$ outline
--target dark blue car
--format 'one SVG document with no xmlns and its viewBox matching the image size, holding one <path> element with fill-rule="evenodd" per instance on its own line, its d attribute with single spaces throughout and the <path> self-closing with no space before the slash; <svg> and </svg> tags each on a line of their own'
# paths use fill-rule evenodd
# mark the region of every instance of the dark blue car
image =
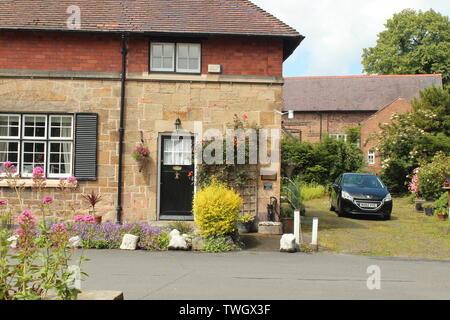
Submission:
<svg viewBox="0 0 450 320">
<path fill-rule="evenodd" d="M 393 206 L 392 198 L 387 188 L 380 179 L 375 175 L 354 173 L 346 173 L 339 176 L 331 188 L 330 203 L 330 210 L 337 212 L 339 217 L 345 216 L 349 214 L 356 215 L 371 215 L 378 216 L 386 220 L 390 220 Z"/>
</svg>

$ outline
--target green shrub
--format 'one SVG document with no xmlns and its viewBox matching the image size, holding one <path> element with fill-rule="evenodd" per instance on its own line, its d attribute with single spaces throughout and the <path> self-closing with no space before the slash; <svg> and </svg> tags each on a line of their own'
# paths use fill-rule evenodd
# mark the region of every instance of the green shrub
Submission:
<svg viewBox="0 0 450 320">
<path fill-rule="evenodd" d="M 302 185 L 300 190 L 301 194 L 301 198 L 305 201 L 322 198 L 326 195 L 326 187 L 315 183 L 307 183 Z"/>
<path fill-rule="evenodd" d="M 213 237 L 231 234 L 236 230 L 238 222 L 238 218 L 242 205 L 242 199 L 235 191 L 214 179 L 209 185 L 208 185 L 199 190 L 196 194 L 193 203 L 193 210 L 196 223 L 199 228 L 202 235 L 206 237 Z"/>
<path fill-rule="evenodd" d="M 447 214 L 448 210 L 448 193 L 446 192 L 444 193 L 442 193 L 442 194 L 435 204 L 435 208 L 436 212 L 444 215 Z"/>
<path fill-rule="evenodd" d="M 450 172 L 450 156 L 446 156 L 443 152 L 438 152 L 433 158 L 431 162 L 425 164 L 420 167 L 418 175 L 419 195 L 426 200 L 433 200 L 437 199 L 441 196 L 443 184 L 446 178 L 447 173 Z"/>
<path fill-rule="evenodd" d="M 205 238 L 204 249 L 207 252 L 215 253 L 224 252 L 228 252 L 239 248 L 239 246 L 235 244 L 235 243 L 231 237 L 221 236 L 218 236 L 214 237 L 209 237 Z"/>
<path fill-rule="evenodd" d="M 281 213 L 281 217 L 284 218 L 294 218 L 294 210 L 290 204 L 288 203 L 281 203 L 280 207 Z"/>
<path fill-rule="evenodd" d="M 179 221 L 169 224 L 169 228 L 172 230 L 176 229 L 177 230 L 181 233 L 179 234 L 190 234 L 194 232 L 194 229 L 189 223 L 181 221 Z"/>
<path fill-rule="evenodd" d="M 285 169 L 288 164 L 294 164 L 296 167 L 292 176 L 299 176 L 302 181 L 309 183 L 316 183 L 322 185 L 328 185 L 333 183 L 340 174 L 347 172 L 353 172 L 361 170 L 364 164 L 364 158 L 360 149 L 355 143 L 346 142 L 328 137 L 324 137 L 320 143 L 312 144 L 313 143 L 302 142 L 297 138 L 293 136 L 288 136 L 283 138 L 281 143 L 282 153 L 282 164 Z"/>
<path fill-rule="evenodd" d="M 168 248 L 170 240 L 169 236 L 169 232 L 164 230 L 158 237 L 157 240 L 159 250 L 164 251 L 168 250 Z"/>
</svg>

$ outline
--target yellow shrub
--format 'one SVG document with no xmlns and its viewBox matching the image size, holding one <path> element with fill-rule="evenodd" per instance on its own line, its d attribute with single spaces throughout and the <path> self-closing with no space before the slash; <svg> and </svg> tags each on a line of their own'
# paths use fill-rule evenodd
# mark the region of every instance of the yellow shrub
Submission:
<svg viewBox="0 0 450 320">
<path fill-rule="evenodd" d="M 214 179 L 211 184 L 201 189 L 197 192 L 193 201 L 193 210 L 196 223 L 200 230 L 203 236 L 219 236 L 229 234 L 235 231 L 238 222 L 238 218 L 242 205 L 242 199 L 235 191 L 218 182 Z"/>
</svg>

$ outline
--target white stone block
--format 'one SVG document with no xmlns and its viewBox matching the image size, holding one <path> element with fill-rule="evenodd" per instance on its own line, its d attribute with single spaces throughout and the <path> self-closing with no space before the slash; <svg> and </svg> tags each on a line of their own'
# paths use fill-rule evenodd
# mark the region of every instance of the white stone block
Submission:
<svg viewBox="0 0 450 320">
<path fill-rule="evenodd" d="M 136 250 L 139 237 L 134 235 L 129 234 L 125 234 L 123 237 L 122 243 L 120 247 L 120 249 L 125 250 Z"/>
<path fill-rule="evenodd" d="M 186 239 L 186 237 L 183 237 L 178 230 L 175 229 L 170 232 L 169 237 L 169 250 L 188 250 L 188 245 Z"/>
<path fill-rule="evenodd" d="M 292 253 L 296 252 L 297 247 L 296 244 L 296 239 L 294 234 L 284 234 L 281 239 L 280 242 L 280 251 L 283 252 L 287 252 Z"/>
<path fill-rule="evenodd" d="M 76 237 L 71 237 L 69 240 L 69 247 L 74 248 L 78 248 L 82 246 L 82 238 L 81 240 L 80 236 L 74 236 Z"/>
</svg>

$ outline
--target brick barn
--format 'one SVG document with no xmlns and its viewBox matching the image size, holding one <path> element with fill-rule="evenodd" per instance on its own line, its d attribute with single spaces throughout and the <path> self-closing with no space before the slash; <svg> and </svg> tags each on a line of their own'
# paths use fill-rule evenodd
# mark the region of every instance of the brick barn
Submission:
<svg viewBox="0 0 450 320">
<path fill-rule="evenodd" d="M 35 209 L 40 201 L 31 190 L 31 172 L 36 165 L 44 168 L 50 195 L 58 199 L 57 184 L 61 178 L 75 176 L 79 182 L 79 192 L 69 199 L 82 208 L 80 193 L 94 191 L 104 195 L 98 209 L 104 221 L 137 222 L 192 220 L 191 204 L 194 191 L 191 181 L 184 176 L 196 169 L 193 163 L 182 155 L 190 152 L 195 122 L 201 122 L 203 129 L 216 128 L 224 130 L 235 114 L 244 115 L 264 129 L 280 128 L 281 116 L 273 111 L 282 109 L 282 65 L 304 38 L 298 32 L 246 0 L 194 0 L 190 1 L 174 0 L 97 1 L 87 0 L 19 0 L 0 2 L 0 164 L 10 160 L 16 167 L 25 189 L 26 205 Z M 257 178 L 253 195 L 254 213 L 264 218 L 270 197 L 280 198 L 280 163 L 275 164 L 275 177 L 268 188 L 263 176 Z M 150 149 L 150 162 L 142 172 L 130 153 L 142 142 Z M 176 124 L 188 133 L 179 144 L 173 144 L 167 135 L 174 131 Z M 13 194 L 2 180 L 3 197 L 13 199 Z M 175 188 L 171 178 L 183 176 Z"/>
<path fill-rule="evenodd" d="M 379 130 L 378 123 L 389 122 L 393 113 L 403 113 L 411 110 L 411 102 L 414 98 L 418 98 L 421 90 L 433 86 L 442 87 L 442 75 L 376 75 L 372 76 L 305 77 L 291 78 L 286 78 L 283 93 L 283 112 L 293 111 L 293 118 L 290 119 L 288 113 L 283 116 L 282 126 L 285 132 L 289 132 L 299 137 L 306 142 L 320 142 L 325 134 L 335 138 L 347 140 L 346 128 L 361 126 L 361 133 L 360 146 L 370 167 L 376 172 L 380 172 L 380 160 L 374 150 L 377 141 L 365 142 L 370 134 Z"/>
</svg>

